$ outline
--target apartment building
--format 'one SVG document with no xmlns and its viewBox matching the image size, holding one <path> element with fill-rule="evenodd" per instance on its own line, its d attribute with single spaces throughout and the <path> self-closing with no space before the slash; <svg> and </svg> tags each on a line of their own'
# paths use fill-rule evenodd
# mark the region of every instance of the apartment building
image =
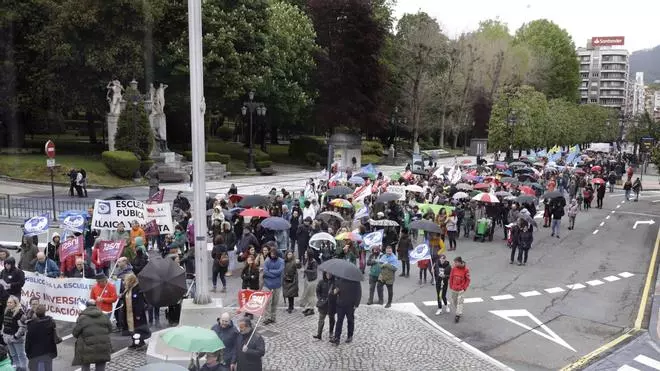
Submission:
<svg viewBox="0 0 660 371">
<path fill-rule="evenodd" d="M 623 45 L 623 37 L 617 38 L 601 38 L 595 37 L 588 41 L 586 48 L 578 48 L 577 54 L 580 65 L 581 84 L 579 88 L 580 94 L 580 102 L 584 104 L 592 103 L 614 108 L 628 114 L 631 107 L 629 103 L 629 52 L 624 49 L 617 47 Z"/>
</svg>

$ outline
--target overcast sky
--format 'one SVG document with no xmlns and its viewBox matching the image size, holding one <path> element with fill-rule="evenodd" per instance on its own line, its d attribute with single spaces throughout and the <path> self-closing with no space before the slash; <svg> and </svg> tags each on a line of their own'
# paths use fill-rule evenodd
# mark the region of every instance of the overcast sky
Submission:
<svg viewBox="0 0 660 371">
<path fill-rule="evenodd" d="M 524 23 L 541 18 L 547 18 L 567 30 L 578 47 L 585 46 L 586 40 L 594 36 L 625 36 L 625 48 L 631 51 L 650 48 L 660 44 L 660 33 L 656 26 L 660 18 L 660 0 L 630 0 L 626 1 L 604 0 L 590 1 L 586 0 L 397 0 L 395 15 L 398 19 L 405 13 L 415 13 L 420 10 L 428 13 L 439 21 L 443 29 L 451 36 L 476 29 L 480 20 L 498 17 L 508 25 L 512 33 Z"/>
</svg>

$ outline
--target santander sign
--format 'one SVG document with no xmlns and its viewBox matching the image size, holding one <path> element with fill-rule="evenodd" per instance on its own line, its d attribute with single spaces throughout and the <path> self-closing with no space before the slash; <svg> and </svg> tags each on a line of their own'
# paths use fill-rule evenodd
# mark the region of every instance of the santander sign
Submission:
<svg viewBox="0 0 660 371">
<path fill-rule="evenodd" d="M 620 46 L 624 45 L 625 37 L 623 36 L 609 36 L 607 37 L 592 37 L 592 44 L 594 47 L 601 46 Z"/>
</svg>

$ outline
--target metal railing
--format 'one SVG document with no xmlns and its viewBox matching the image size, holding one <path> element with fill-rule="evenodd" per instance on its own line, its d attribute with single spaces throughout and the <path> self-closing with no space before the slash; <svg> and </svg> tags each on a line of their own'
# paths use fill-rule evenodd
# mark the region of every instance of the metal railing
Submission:
<svg viewBox="0 0 660 371">
<path fill-rule="evenodd" d="M 6 194 L 0 194 L 0 217 L 11 219 L 27 219 L 38 215 L 49 214 L 52 221 L 55 219 L 51 214 L 53 213 L 53 203 L 50 197 L 46 198 L 17 196 Z M 86 199 L 55 200 L 55 218 L 63 211 L 70 210 L 86 210 L 94 205 L 94 199 Z"/>
</svg>

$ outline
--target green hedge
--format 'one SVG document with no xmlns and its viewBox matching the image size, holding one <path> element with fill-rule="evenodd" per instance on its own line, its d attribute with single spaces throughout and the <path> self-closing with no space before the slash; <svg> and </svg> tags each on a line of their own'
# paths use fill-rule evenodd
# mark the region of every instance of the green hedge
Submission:
<svg viewBox="0 0 660 371">
<path fill-rule="evenodd" d="M 81 140 L 63 139 L 52 138 L 56 145 L 57 154 L 64 155 L 93 155 L 98 156 L 98 154 L 103 152 L 106 148 L 105 144 L 99 143 L 92 144 L 85 140 L 87 137 L 80 136 Z M 43 153 L 44 144 L 46 140 L 37 139 L 33 140 L 25 138 L 25 148 L 38 148 L 39 153 Z M 102 139 L 98 136 L 99 141 Z"/>
<path fill-rule="evenodd" d="M 106 151 L 102 153 L 102 161 L 111 172 L 120 177 L 126 179 L 131 179 L 140 167 L 140 162 L 138 159 L 133 153 L 125 151 Z"/>
<path fill-rule="evenodd" d="M 305 154 L 305 158 L 308 164 L 315 166 L 317 163 L 322 164 L 322 156 L 321 156 L 317 153 L 311 152 L 309 152 Z"/>
<path fill-rule="evenodd" d="M 296 158 L 300 158 L 304 157 L 308 153 L 315 153 L 322 157 L 326 154 L 327 156 L 327 144 L 325 138 L 321 137 L 307 136 L 301 136 L 291 140 L 288 151 L 290 156 Z"/>
<path fill-rule="evenodd" d="M 248 158 L 248 149 L 244 145 L 240 143 L 230 142 L 208 142 L 208 151 L 231 156 L 231 158 L 241 160 L 247 162 Z M 270 160 L 270 156 L 266 153 L 255 147 L 253 150 L 255 161 L 265 161 Z"/>
<path fill-rule="evenodd" d="M 384 151 L 384 147 L 383 146 L 380 142 L 376 141 L 363 141 L 361 145 L 361 149 L 362 155 L 375 155 L 382 156 Z"/>
<path fill-rule="evenodd" d="M 223 126 L 219 128 L 218 128 L 216 132 L 216 136 L 223 140 L 227 141 L 231 141 L 234 131 L 234 129 L 228 126 Z"/>
<path fill-rule="evenodd" d="M 257 170 L 260 170 L 272 167 L 272 161 L 256 161 L 255 166 Z"/>
<path fill-rule="evenodd" d="M 145 160 L 141 161 L 140 166 L 140 171 L 143 175 L 154 165 L 154 161 L 150 159 Z"/>
<path fill-rule="evenodd" d="M 218 162 L 222 163 L 226 165 L 230 162 L 231 156 L 227 155 L 220 154 L 215 152 L 208 152 L 205 154 L 205 158 L 206 162 Z M 192 151 L 183 151 L 182 154 L 185 158 L 188 161 L 192 161 Z"/>
</svg>

